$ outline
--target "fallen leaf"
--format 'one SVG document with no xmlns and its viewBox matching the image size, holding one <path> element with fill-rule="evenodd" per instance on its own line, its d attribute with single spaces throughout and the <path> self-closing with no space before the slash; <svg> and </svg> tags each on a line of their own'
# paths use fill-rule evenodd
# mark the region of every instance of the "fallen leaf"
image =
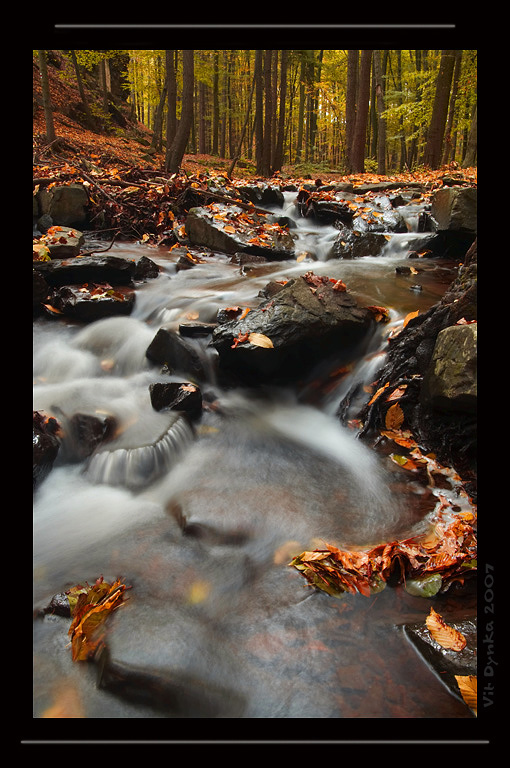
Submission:
<svg viewBox="0 0 510 768">
<path fill-rule="evenodd" d="M 385 420 L 385 425 L 388 430 L 398 429 L 404 421 L 404 414 L 401 407 L 397 402 L 394 405 L 390 407 L 386 413 Z"/>
<path fill-rule="evenodd" d="M 467 676 L 455 675 L 455 678 L 459 687 L 460 692 L 464 701 L 473 711 L 476 716 L 477 712 L 477 677 L 469 675 Z"/>
<path fill-rule="evenodd" d="M 389 382 L 388 382 L 377 390 L 373 396 L 368 403 L 368 405 L 369 405 L 373 404 L 387 387 L 389 386 Z"/>
<path fill-rule="evenodd" d="M 405 392 L 407 388 L 407 384 L 404 384 L 399 387 L 396 388 L 386 399 L 387 402 L 400 399 Z"/>
<path fill-rule="evenodd" d="M 406 315 L 406 316 L 403 323 L 403 327 L 406 327 L 409 322 L 409 321 L 418 316 L 419 312 L 419 309 L 415 311 L 410 313 Z"/>
<path fill-rule="evenodd" d="M 250 333 L 248 337 L 248 341 L 256 346 L 266 348 L 274 348 L 273 342 L 268 337 L 263 334 L 257 333 Z"/>
<path fill-rule="evenodd" d="M 442 647 L 446 649 L 450 649 L 456 651 L 461 651 L 466 645 L 466 639 L 462 633 L 446 623 L 440 615 L 431 607 L 430 612 L 426 620 L 426 625 L 433 639 Z"/>
</svg>

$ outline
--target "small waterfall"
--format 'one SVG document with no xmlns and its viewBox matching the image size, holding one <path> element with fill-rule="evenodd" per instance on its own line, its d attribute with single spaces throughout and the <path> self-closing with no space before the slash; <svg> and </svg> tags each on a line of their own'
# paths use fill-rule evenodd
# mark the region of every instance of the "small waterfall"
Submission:
<svg viewBox="0 0 510 768">
<path fill-rule="evenodd" d="M 185 418 L 177 413 L 166 414 L 167 424 L 166 430 L 156 438 L 152 438 L 152 430 L 147 430 L 148 424 L 145 419 L 142 428 L 138 424 L 128 429 L 117 439 L 102 446 L 91 457 L 85 469 L 86 476 L 92 483 L 126 487 L 131 490 L 145 487 L 170 470 L 181 457 L 187 446 L 192 442 L 193 434 L 190 426 Z"/>
</svg>

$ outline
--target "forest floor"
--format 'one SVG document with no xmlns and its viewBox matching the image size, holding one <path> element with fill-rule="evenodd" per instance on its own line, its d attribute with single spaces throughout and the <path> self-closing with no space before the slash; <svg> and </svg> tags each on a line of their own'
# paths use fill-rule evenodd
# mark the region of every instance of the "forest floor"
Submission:
<svg viewBox="0 0 510 768">
<path fill-rule="evenodd" d="M 136 124 L 136 132 L 99 133 L 91 131 L 56 108 L 54 112 L 54 124 L 59 146 L 45 148 L 45 127 L 43 110 L 39 106 L 33 118 L 33 141 L 34 165 L 39 169 L 50 163 L 53 154 L 71 164 L 75 159 L 85 159 L 109 172 L 116 167 L 122 168 L 133 167 L 164 171 L 164 154 L 160 152 L 149 154 L 148 150 L 153 133 L 140 123 Z M 303 174 L 303 166 L 286 166 L 273 178 L 299 183 L 320 177 L 323 184 L 343 181 L 357 184 L 376 183 L 381 181 L 412 182 L 437 182 L 440 186 L 443 175 L 453 171 L 466 182 L 477 185 L 477 168 L 460 169 L 450 166 L 438 170 L 422 169 L 411 172 L 390 174 L 384 176 L 373 173 L 353 174 L 346 175 L 341 171 L 310 165 L 307 173 Z M 231 165 L 231 159 L 205 154 L 184 154 L 181 170 L 188 176 L 199 176 L 203 174 L 226 175 Z M 261 177 L 256 174 L 254 163 L 241 157 L 232 174 L 232 179 L 253 181 Z"/>
</svg>

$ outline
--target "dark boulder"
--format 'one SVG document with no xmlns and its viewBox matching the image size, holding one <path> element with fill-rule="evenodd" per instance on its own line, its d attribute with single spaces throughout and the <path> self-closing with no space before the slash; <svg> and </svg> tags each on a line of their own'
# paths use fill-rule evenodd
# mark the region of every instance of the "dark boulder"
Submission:
<svg viewBox="0 0 510 768">
<path fill-rule="evenodd" d="M 159 329 L 146 351 L 147 358 L 153 362 L 166 366 L 169 371 L 185 374 L 195 380 L 204 380 L 207 376 L 208 357 L 203 350 L 200 339 L 181 335 L 172 325 L 164 325 Z"/>
<path fill-rule="evenodd" d="M 269 297 L 243 317 L 220 324 L 213 333 L 212 344 L 219 352 L 219 370 L 244 382 L 273 383 L 295 381 L 307 376 L 318 363 L 346 364 L 353 359 L 373 327 L 374 319 L 370 310 L 361 306 L 345 289 L 342 282 L 308 273 L 266 292 Z"/>
<path fill-rule="evenodd" d="M 60 440 L 58 436 L 60 428 L 59 423 L 52 417 L 48 417 L 39 411 L 33 411 L 33 489 L 35 490 L 51 470 L 59 452 L 60 446 Z"/>
<path fill-rule="evenodd" d="M 131 259 L 112 256 L 89 256 L 65 259 L 53 259 L 49 261 L 33 261 L 33 268 L 40 272 L 50 286 L 74 285 L 86 283 L 108 283 L 112 285 L 131 285 L 136 273 L 136 262 Z"/>
<path fill-rule="evenodd" d="M 154 409 L 158 411 L 169 409 L 184 412 L 192 418 L 200 414 L 202 410 L 202 396 L 199 387 L 189 382 L 158 382 L 150 385 L 149 389 L 151 402 Z"/>
<path fill-rule="evenodd" d="M 294 239 L 286 228 L 272 222 L 267 214 L 254 211 L 246 211 L 238 206 L 218 203 L 207 207 L 194 208 L 189 211 L 185 225 L 185 232 L 191 244 L 203 246 L 226 254 L 247 253 L 257 256 L 262 256 L 269 260 L 278 260 L 295 258 Z"/>
<path fill-rule="evenodd" d="M 114 290 L 110 284 L 96 285 L 88 285 L 64 285 L 53 289 L 48 298 L 48 302 L 44 308 L 47 314 L 53 317 L 63 315 L 85 323 L 89 323 L 107 317 L 131 314 L 135 301 L 135 293 L 132 288 L 119 286 Z"/>
</svg>

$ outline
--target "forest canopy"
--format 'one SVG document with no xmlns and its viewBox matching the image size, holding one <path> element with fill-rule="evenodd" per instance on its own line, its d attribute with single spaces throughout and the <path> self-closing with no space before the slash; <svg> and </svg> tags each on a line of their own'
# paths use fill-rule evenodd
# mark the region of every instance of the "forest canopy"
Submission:
<svg viewBox="0 0 510 768">
<path fill-rule="evenodd" d="M 91 126 L 109 111 L 109 99 L 115 97 L 128 107 L 132 118 L 153 131 L 153 149 L 164 153 L 166 170 L 177 171 L 184 152 L 214 155 L 253 166 L 256 173 L 267 177 L 290 165 L 299 175 L 331 171 L 385 174 L 416 170 L 421 167 L 435 169 L 452 163 L 464 167 L 476 166 L 477 81 L 477 51 L 473 50 L 155 50 L 61 51 L 67 61 L 61 76 L 76 79 Z M 93 76 L 103 85 L 104 101 L 99 106 L 87 98 L 86 81 Z M 111 124 L 111 131 L 120 131 L 119 127 Z"/>
</svg>

